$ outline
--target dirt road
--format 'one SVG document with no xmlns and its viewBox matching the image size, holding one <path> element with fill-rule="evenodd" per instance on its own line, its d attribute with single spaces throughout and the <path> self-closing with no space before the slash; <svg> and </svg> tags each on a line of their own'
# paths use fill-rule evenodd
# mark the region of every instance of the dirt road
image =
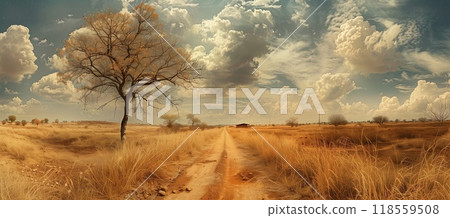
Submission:
<svg viewBox="0 0 450 218">
<path fill-rule="evenodd" d="M 246 146 L 237 144 L 227 131 L 226 126 L 211 147 L 211 149 L 205 153 L 192 165 L 185 170 L 168 188 L 171 194 L 163 198 L 166 199 L 188 199 L 192 200 L 199 199 L 251 199 L 255 200 L 262 199 L 277 199 L 276 190 L 273 190 L 274 185 L 270 178 L 271 176 L 257 157 Z"/>
</svg>

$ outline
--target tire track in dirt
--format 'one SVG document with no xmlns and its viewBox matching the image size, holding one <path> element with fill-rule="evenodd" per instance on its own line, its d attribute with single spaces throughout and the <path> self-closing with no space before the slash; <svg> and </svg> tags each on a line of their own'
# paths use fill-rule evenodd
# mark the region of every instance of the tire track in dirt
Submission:
<svg viewBox="0 0 450 218">
<path fill-rule="evenodd" d="M 175 181 L 169 188 L 176 191 L 163 199 L 188 199 L 192 200 L 203 199 L 222 199 L 226 200 L 237 199 L 250 199 L 254 200 L 263 199 L 277 199 L 276 192 L 273 188 L 273 182 L 271 182 L 268 171 L 255 155 L 247 148 L 236 143 L 228 132 L 226 126 L 219 137 L 213 144 L 211 149 L 204 154 L 192 165 L 185 170 Z M 191 191 L 185 191 L 187 187 Z"/>
</svg>

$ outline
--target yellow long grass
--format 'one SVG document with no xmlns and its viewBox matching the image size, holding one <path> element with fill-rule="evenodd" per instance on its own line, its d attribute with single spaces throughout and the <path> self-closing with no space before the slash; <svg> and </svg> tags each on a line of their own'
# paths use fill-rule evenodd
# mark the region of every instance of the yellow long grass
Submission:
<svg viewBox="0 0 450 218">
<path fill-rule="evenodd" d="M 388 158 L 379 157 L 369 145 L 354 146 L 353 148 L 323 145 L 324 140 L 305 138 L 296 141 L 295 135 L 289 137 L 279 132 L 277 134 L 266 132 L 261 133 L 289 163 L 303 176 L 327 199 L 450 199 L 450 174 L 449 161 L 444 152 L 450 147 L 448 141 L 441 142 L 433 141 L 423 145 L 418 151 L 419 157 L 414 163 L 404 164 L 397 164 Z M 263 160 L 268 167 L 278 174 L 277 181 L 289 189 L 291 193 L 286 193 L 286 199 L 319 199 L 318 195 L 309 187 L 301 179 L 289 165 L 274 151 L 252 130 L 238 130 L 231 130 L 232 135 L 241 143 L 252 147 Z"/>
</svg>

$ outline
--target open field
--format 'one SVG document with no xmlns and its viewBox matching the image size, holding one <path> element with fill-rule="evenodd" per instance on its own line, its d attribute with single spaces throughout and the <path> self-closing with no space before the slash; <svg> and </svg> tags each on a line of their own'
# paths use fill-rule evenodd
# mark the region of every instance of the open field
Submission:
<svg viewBox="0 0 450 218">
<path fill-rule="evenodd" d="M 450 136 L 448 123 L 442 125 L 431 122 L 419 123 L 389 123 L 380 127 L 374 124 L 352 124 L 336 127 L 328 125 L 304 125 L 295 127 L 279 126 L 254 126 L 256 130 L 326 199 L 450 199 Z M 125 199 L 195 130 L 185 127 L 175 132 L 164 128 L 141 125 L 129 125 L 126 145 L 121 145 L 119 135 L 119 125 L 113 123 L 85 122 L 78 123 L 17 126 L 8 124 L 0 126 L 0 199 Z M 313 191 L 291 167 L 251 128 L 222 127 L 198 130 L 155 173 L 130 199 L 320 199 L 319 195 Z"/>
</svg>

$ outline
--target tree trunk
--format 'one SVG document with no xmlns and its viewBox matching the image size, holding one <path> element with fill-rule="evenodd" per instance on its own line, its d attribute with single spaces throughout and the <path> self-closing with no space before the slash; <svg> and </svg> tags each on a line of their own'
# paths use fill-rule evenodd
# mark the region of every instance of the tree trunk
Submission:
<svg viewBox="0 0 450 218">
<path fill-rule="evenodd" d="M 126 127 L 128 120 L 128 115 L 126 113 L 126 107 L 125 109 L 124 114 L 121 124 L 121 129 L 120 131 L 122 144 L 123 143 L 126 141 Z"/>
</svg>

